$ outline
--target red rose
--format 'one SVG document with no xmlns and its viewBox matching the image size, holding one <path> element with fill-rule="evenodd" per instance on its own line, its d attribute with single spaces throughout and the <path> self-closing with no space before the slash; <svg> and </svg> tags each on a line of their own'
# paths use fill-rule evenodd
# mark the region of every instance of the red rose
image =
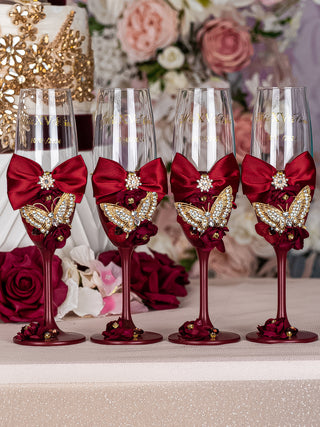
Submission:
<svg viewBox="0 0 320 427">
<path fill-rule="evenodd" d="M 109 322 L 106 326 L 106 330 L 102 333 L 106 339 L 125 340 L 130 340 L 134 338 L 134 336 L 138 337 L 142 335 L 144 331 L 141 329 L 129 327 L 125 326 L 125 322 L 120 318 L 117 319 L 119 320 Z"/>
<path fill-rule="evenodd" d="M 203 26 L 198 33 L 197 37 L 204 60 L 208 65 L 212 71 L 219 75 L 238 71 L 249 65 L 254 52 L 250 35 L 247 29 L 232 20 L 222 19 L 210 19 Z"/>
<path fill-rule="evenodd" d="M 135 210 L 138 206 L 141 200 L 145 197 L 146 197 L 147 193 L 146 191 L 140 189 L 136 189 L 134 190 L 127 190 L 117 193 L 117 203 L 121 206 L 123 206 L 131 210 Z"/>
<path fill-rule="evenodd" d="M 179 333 L 183 338 L 193 340 L 201 340 L 210 338 L 211 334 L 218 334 L 219 330 L 211 326 L 205 325 L 204 326 L 202 322 L 199 318 L 194 321 L 188 321 L 183 324 L 179 329 Z"/>
<path fill-rule="evenodd" d="M 275 190 L 270 189 L 267 194 L 264 203 L 273 205 L 274 206 L 278 208 L 282 208 L 284 210 L 288 210 L 289 205 L 290 206 L 294 199 L 297 195 L 299 193 L 300 189 L 299 185 L 295 185 L 297 186 L 288 186 L 283 189 L 284 190 L 273 189 Z"/>
<path fill-rule="evenodd" d="M 176 296 L 185 296 L 187 292 L 184 286 L 189 283 L 187 274 L 184 267 L 175 264 L 167 255 L 158 253 L 153 250 L 153 257 L 143 252 L 139 253 L 134 252 L 132 256 L 131 283 L 131 288 L 137 295 L 141 297 L 146 305 L 156 310 L 174 308 L 178 307 L 180 303 Z M 112 261 L 118 265 L 121 265 L 121 260 L 118 251 L 109 251 L 100 254 L 99 259 L 104 265 L 108 265 Z"/>
<path fill-rule="evenodd" d="M 71 235 L 71 231 L 70 227 L 66 224 L 62 224 L 57 227 L 52 227 L 47 235 L 44 240 L 43 245 L 46 249 L 49 249 L 54 251 L 55 249 L 64 247 L 66 243 L 67 238 Z"/>
<path fill-rule="evenodd" d="M 272 229 L 266 224 L 262 222 L 258 222 L 255 226 L 256 230 L 258 234 L 265 238 L 265 240 L 271 244 L 275 247 L 285 250 L 295 249 L 299 250 L 303 248 L 304 243 L 303 242 L 305 238 L 309 237 L 309 233 L 306 229 L 299 227 L 287 227 L 285 231 L 280 234 Z"/>
<path fill-rule="evenodd" d="M 222 239 L 228 230 L 228 227 L 209 227 L 205 232 L 201 234 L 198 230 L 194 228 L 185 222 L 183 220 L 180 216 L 177 216 L 177 221 L 181 226 L 186 236 L 189 241 L 194 247 L 199 248 L 205 249 L 210 252 L 215 247 L 221 252 L 225 252 L 224 244 Z"/>
<path fill-rule="evenodd" d="M 151 237 L 157 234 L 158 228 L 158 227 L 151 222 L 147 220 L 145 220 L 133 231 L 130 234 L 127 240 L 132 243 L 133 246 L 143 245 L 149 242 L 150 238 Z"/>
<path fill-rule="evenodd" d="M 60 332 L 56 329 L 47 329 L 47 327 L 41 326 L 39 323 L 35 322 L 31 322 L 29 325 L 23 326 L 21 330 L 15 337 L 17 339 L 21 341 L 28 340 L 41 340 L 45 339 L 47 341 L 56 338 L 56 337 L 59 333 Z"/>
<path fill-rule="evenodd" d="M 271 338 L 284 339 L 288 338 L 287 332 L 288 334 L 289 330 L 291 332 L 291 336 L 296 334 L 299 331 L 295 328 L 290 326 L 290 324 L 286 318 L 283 318 L 273 319 L 272 318 L 267 320 L 263 326 L 258 325 L 259 335 Z"/>
<path fill-rule="evenodd" d="M 10 252 L 0 252 L 0 318 L 5 322 L 14 322 L 37 321 L 43 318 L 44 313 L 43 302 L 43 276 L 42 259 L 37 248 L 33 246 L 22 248 L 17 248 Z M 54 315 L 56 315 L 58 306 L 62 304 L 66 297 L 68 288 L 61 279 L 62 273 L 61 260 L 56 256 L 54 256 L 52 266 L 53 305 L 54 311 Z"/>
</svg>

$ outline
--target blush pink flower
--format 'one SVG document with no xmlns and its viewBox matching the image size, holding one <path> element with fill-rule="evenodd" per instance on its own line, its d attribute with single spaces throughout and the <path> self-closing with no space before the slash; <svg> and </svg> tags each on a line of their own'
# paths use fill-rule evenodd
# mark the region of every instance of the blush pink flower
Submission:
<svg viewBox="0 0 320 427">
<path fill-rule="evenodd" d="M 162 0 L 137 0 L 129 4 L 126 8 L 123 14 L 123 18 L 118 23 L 118 37 L 124 50 L 132 61 L 146 61 L 156 54 L 157 49 L 165 47 L 173 43 L 177 38 L 178 34 L 177 30 L 178 20 L 177 12 L 170 7 L 167 3 Z"/>
<path fill-rule="evenodd" d="M 233 112 L 234 120 L 235 137 L 236 149 L 236 156 L 238 163 L 242 163 L 243 159 L 246 154 L 250 154 L 251 137 L 252 123 L 252 114 L 247 111 L 243 111 L 242 107 L 236 107 Z"/>
<path fill-rule="evenodd" d="M 254 52 L 250 35 L 246 28 L 238 24 L 234 20 L 220 19 L 209 19 L 199 31 L 197 35 L 197 39 L 201 49 L 202 55 L 204 60 L 214 73 L 220 75 L 240 70 L 249 65 Z"/>
</svg>

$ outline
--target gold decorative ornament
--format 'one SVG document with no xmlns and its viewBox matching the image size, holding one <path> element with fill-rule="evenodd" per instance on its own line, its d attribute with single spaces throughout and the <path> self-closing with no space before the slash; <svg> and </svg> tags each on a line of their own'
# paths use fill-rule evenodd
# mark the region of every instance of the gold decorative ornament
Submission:
<svg viewBox="0 0 320 427">
<path fill-rule="evenodd" d="M 194 205 L 181 202 L 176 202 L 175 205 L 178 215 L 187 223 L 193 227 L 196 228 L 199 233 L 204 233 L 208 227 L 223 227 L 227 224 L 228 218 L 231 212 L 233 199 L 232 187 L 228 186 L 218 195 L 211 208 L 210 211 L 206 211 L 195 206 Z"/>
<path fill-rule="evenodd" d="M 131 211 L 123 207 L 116 204 L 106 203 L 101 203 L 100 206 L 105 216 L 115 225 L 119 227 L 128 234 L 134 230 L 139 226 L 142 221 L 146 220 L 151 221 L 154 212 L 157 206 L 157 201 L 158 197 L 156 192 L 148 192 L 145 198 L 141 200 L 136 210 Z"/>
<path fill-rule="evenodd" d="M 112 329 L 117 329 L 119 327 L 119 323 L 117 322 L 113 322 L 112 327 L 114 328 Z"/>
<path fill-rule="evenodd" d="M 207 192 L 212 188 L 212 184 L 213 180 L 209 178 L 210 177 L 206 174 L 202 174 L 200 179 L 198 180 L 197 181 L 198 185 L 197 186 L 200 190 L 202 192 L 206 191 Z"/>
<path fill-rule="evenodd" d="M 194 329 L 194 324 L 190 323 L 187 325 L 187 329 L 191 329 L 190 330 Z"/>
<path fill-rule="evenodd" d="M 64 241 L 64 237 L 61 235 L 57 237 L 57 240 L 61 242 Z"/>
<path fill-rule="evenodd" d="M 135 174 L 137 173 L 133 172 L 128 172 L 127 177 L 125 180 L 127 190 L 131 190 L 138 189 L 141 184 L 140 177 Z"/>
<path fill-rule="evenodd" d="M 40 231 L 42 234 L 47 235 L 53 226 L 58 226 L 61 224 L 66 224 L 71 228 L 70 220 L 73 214 L 75 207 L 75 195 L 68 193 L 63 193 L 55 207 L 52 206 L 51 212 L 43 205 L 39 203 L 35 203 L 34 205 L 26 205 L 20 209 L 20 213 L 23 219 L 29 224 Z M 37 207 L 40 205 L 42 208 Z"/>
<path fill-rule="evenodd" d="M 48 331 L 44 333 L 44 339 L 46 340 L 50 340 L 52 336 L 50 332 Z"/>
<path fill-rule="evenodd" d="M 309 211 L 311 200 L 311 192 L 309 186 L 305 186 L 297 195 L 289 207 L 288 211 L 284 211 L 275 207 L 274 206 L 262 203 L 253 203 L 254 210 L 258 218 L 264 223 L 270 226 L 274 230 L 280 234 L 284 232 L 287 227 L 304 227 L 307 215 Z"/>
<path fill-rule="evenodd" d="M 13 25 L 17 27 L 17 34 L 0 34 L 0 67 L 1 71 L 0 84 L 0 144 L 2 149 L 14 150 L 17 109 L 17 101 L 20 89 L 35 87 L 40 88 L 70 88 L 73 100 L 81 102 L 93 100 L 93 52 L 89 43 L 87 51 L 82 51 L 85 38 L 80 32 L 71 28 L 76 14 L 75 10 L 70 11 L 54 39 L 50 40 L 48 34 L 39 35 L 37 24 L 47 21 L 44 5 L 36 1 L 29 0 L 18 2 L 11 7 L 8 14 Z"/>
<path fill-rule="evenodd" d="M 272 178 L 272 182 L 271 184 L 277 189 L 284 190 L 282 189 L 288 186 L 287 181 L 288 183 L 288 179 L 286 177 L 284 172 L 282 171 L 278 171 Z"/>
</svg>

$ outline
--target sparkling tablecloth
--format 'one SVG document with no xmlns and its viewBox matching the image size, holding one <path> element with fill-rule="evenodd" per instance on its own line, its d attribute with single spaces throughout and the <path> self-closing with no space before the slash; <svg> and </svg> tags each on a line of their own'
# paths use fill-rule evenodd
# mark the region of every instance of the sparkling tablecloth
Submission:
<svg viewBox="0 0 320 427">
<path fill-rule="evenodd" d="M 14 345 L 10 339 L 21 326 L 16 324 L 0 324 L 0 425 L 15 426 L 21 423 L 25 425 L 76 426 L 181 426 L 284 426 L 319 425 L 320 409 L 320 341 L 307 344 L 286 344 L 262 345 L 245 341 L 245 334 L 276 313 L 276 281 L 272 279 L 211 280 L 209 289 L 210 311 L 214 325 L 220 329 L 238 332 L 243 339 L 238 343 L 221 346 L 178 346 L 167 341 L 147 346 L 102 346 L 87 342 L 74 346 L 50 348 L 34 348 Z M 320 279 L 293 279 L 288 281 L 288 316 L 293 326 L 320 333 Z M 197 318 L 198 296 L 198 284 L 194 281 L 189 287 L 189 295 L 183 299 L 179 309 L 145 313 L 134 316 L 135 324 L 143 329 L 161 332 L 165 338 L 186 320 Z M 104 329 L 106 319 L 81 319 L 70 317 L 58 324 L 62 329 L 82 332 L 89 336 Z"/>
</svg>

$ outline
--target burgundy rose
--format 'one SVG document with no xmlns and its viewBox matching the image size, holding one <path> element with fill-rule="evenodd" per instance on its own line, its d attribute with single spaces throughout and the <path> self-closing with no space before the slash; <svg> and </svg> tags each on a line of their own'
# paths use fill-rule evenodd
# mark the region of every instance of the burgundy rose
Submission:
<svg viewBox="0 0 320 427">
<path fill-rule="evenodd" d="M 38 194 L 37 200 L 32 203 L 40 203 L 46 206 L 49 211 L 51 211 L 52 203 L 56 204 L 58 200 L 54 199 L 60 198 L 63 193 L 63 192 L 56 188 L 51 188 L 53 189 L 45 190 L 46 189 L 41 190 Z"/>
<path fill-rule="evenodd" d="M 284 210 L 288 210 L 289 207 L 298 193 L 299 193 L 299 187 L 298 185 L 296 186 L 290 186 L 286 187 L 282 190 L 273 189 L 275 190 L 270 189 L 267 194 L 264 203 L 273 205 L 274 206 L 278 208 L 282 208 Z"/>
<path fill-rule="evenodd" d="M 181 226 L 187 238 L 194 247 L 206 249 L 207 251 L 211 251 L 215 247 L 221 252 L 225 252 L 224 244 L 222 239 L 228 230 L 228 227 L 209 227 L 204 233 L 200 233 L 197 229 L 184 222 L 180 216 L 177 216 L 177 221 Z"/>
<path fill-rule="evenodd" d="M 294 335 L 299 331 L 295 328 L 291 327 L 289 321 L 285 318 L 271 319 L 273 318 L 267 320 L 263 326 L 258 326 L 259 335 L 271 338 L 279 339 L 285 339 L 290 336 Z"/>
<path fill-rule="evenodd" d="M 62 224 L 57 227 L 52 227 L 47 235 L 44 240 L 43 244 L 46 249 L 49 249 L 54 251 L 55 249 L 64 247 L 66 243 L 67 238 L 71 235 L 71 231 L 70 227 L 66 224 Z"/>
<path fill-rule="evenodd" d="M 303 248 L 304 243 L 303 242 L 305 238 L 309 237 L 309 233 L 305 228 L 297 227 L 287 227 L 284 232 L 280 234 L 274 230 L 272 230 L 270 226 L 262 222 L 258 222 L 255 226 L 256 230 L 258 234 L 265 238 L 265 240 L 271 244 L 275 247 L 285 250 L 295 249 L 299 250 Z"/>
<path fill-rule="evenodd" d="M 58 335 L 59 331 L 56 329 L 48 329 L 45 327 L 36 322 L 31 322 L 29 325 L 23 326 L 21 330 L 15 337 L 17 339 L 21 341 L 28 340 L 50 340 L 54 338 Z"/>
<path fill-rule="evenodd" d="M 180 303 L 176 296 L 182 297 L 188 294 L 184 286 L 189 283 L 187 274 L 184 267 L 175 264 L 167 255 L 158 253 L 153 250 L 153 257 L 145 253 L 138 253 L 134 252 L 132 256 L 131 283 L 131 289 L 143 299 L 144 303 L 151 308 L 159 310 L 164 309 L 174 308 L 178 307 Z M 104 265 L 108 265 L 112 261 L 118 265 L 121 265 L 121 260 L 118 251 L 109 251 L 100 254 L 99 259 Z"/>
<path fill-rule="evenodd" d="M 212 337 L 212 338 L 219 333 L 218 329 L 214 328 L 211 326 L 207 325 L 203 325 L 202 321 L 199 319 L 194 320 L 196 321 L 188 321 L 183 324 L 179 329 L 179 333 L 183 338 L 193 340 L 200 340 L 207 339 Z"/>
<path fill-rule="evenodd" d="M 135 189 L 137 190 L 130 190 L 122 191 L 117 194 L 117 203 L 121 206 L 123 206 L 130 210 L 135 210 L 138 206 L 141 200 L 145 197 L 146 197 L 147 192 L 143 190 L 139 189 Z"/>
<path fill-rule="evenodd" d="M 209 210 L 214 201 L 216 197 L 216 195 L 211 192 L 199 192 L 193 194 L 185 200 L 186 203 L 190 203 L 199 208 L 204 208 L 205 210 Z"/>
<path fill-rule="evenodd" d="M 118 320 L 109 322 L 106 326 L 106 330 L 101 333 L 104 335 L 105 339 L 124 340 L 129 340 L 133 339 L 142 335 L 144 331 L 141 329 L 135 328 L 125 325 L 125 323 L 122 318 L 118 318 Z"/>
<path fill-rule="evenodd" d="M 42 259 L 37 248 L 33 246 L 22 248 L 17 248 L 10 252 L 0 252 L 0 318 L 5 322 L 37 321 L 43 318 L 44 311 L 43 284 L 43 276 Z M 54 256 L 52 266 L 53 306 L 54 315 L 57 315 L 57 308 L 65 300 L 67 293 L 67 287 L 61 279 L 62 273 L 61 260 L 56 256 Z"/>
<path fill-rule="evenodd" d="M 130 234 L 127 240 L 128 242 L 132 243 L 133 246 L 143 245 L 149 242 L 150 238 L 151 237 L 157 234 L 158 228 L 158 227 L 151 222 L 147 220 L 145 220 L 133 231 Z"/>
</svg>

